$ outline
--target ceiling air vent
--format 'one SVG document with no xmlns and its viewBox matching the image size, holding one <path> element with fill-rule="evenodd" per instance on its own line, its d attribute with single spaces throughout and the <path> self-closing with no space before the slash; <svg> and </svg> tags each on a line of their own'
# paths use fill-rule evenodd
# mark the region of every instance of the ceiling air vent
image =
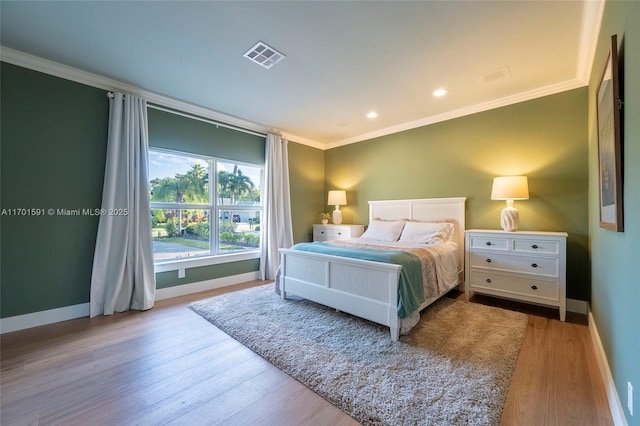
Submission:
<svg viewBox="0 0 640 426">
<path fill-rule="evenodd" d="M 268 69 L 286 57 L 285 55 L 273 48 L 260 41 L 257 43 L 243 55 L 243 56 L 256 63 Z"/>
<path fill-rule="evenodd" d="M 511 74 L 508 66 L 505 66 L 497 70 L 487 73 L 479 77 L 480 82 L 489 83 L 505 78 L 510 78 Z"/>
</svg>

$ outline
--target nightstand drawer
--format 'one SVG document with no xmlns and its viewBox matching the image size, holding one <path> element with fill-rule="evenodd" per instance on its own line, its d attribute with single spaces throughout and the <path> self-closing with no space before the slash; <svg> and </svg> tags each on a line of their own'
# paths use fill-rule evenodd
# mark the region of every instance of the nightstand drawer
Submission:
<svg viewBox="0 0 640 426">
<path fill-rule="evenodd" d="M 516 298 L 519 296 L 524 296 L 528 298 L 536 298 L 543 299 L 548 302 L 551 301 L 557 302 L 560 298 L 559 291 L 559 285 L 557 281 L 549 281 L 531 278 L 503 275 L 479 271 L 471 271 L 470 284 L 473 290 L 487 291 L 508 297 Z"/>
<path fill-rule="evenodd" d="M 324 227 L 322 229 L 318 229 L 314 230 L 314 240 L 322 240 L 320 239 L 328 240 L 341 239 L 348 238 L 349 232 L 342 229 L 336 229 Z"/>
<path fill-rule="evenodd" d="M 505 251 L 509 250 L 509 239 L 490 236 L 472 236 L 470 239 L 470 249 L 496 250 Z"/>
<path fill-rule="evenodd" d="M 511 272 L 524 273 L 556 278 L 559 277 L 559 259 L 555 257 L 515 256 L 517 255 L 492 253 L 470 252 L 470 267 L 475 268 L 484 268 L 494 270 L 499 270 Z"/>
<path fill-rule="evenodd" d="M 513 249 L 515 252 L 544 254 L 555 255 L 559 254 L 559 244 L 557 241 L 541 240 L 530 239 L 530 240 L 521 239 L 513 240 Z"/>
<path fill-rule="evenodd" d="M 364 231 L 364 225 L 321 225 L 313 224 L 313 240 L 316 241 L 340 240 L 360 237 Z"/>
</svg>

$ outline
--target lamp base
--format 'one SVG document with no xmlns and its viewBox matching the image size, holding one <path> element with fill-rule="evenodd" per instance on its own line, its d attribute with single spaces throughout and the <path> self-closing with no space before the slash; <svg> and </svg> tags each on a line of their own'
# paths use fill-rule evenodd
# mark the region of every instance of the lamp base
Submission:
<svg viewBox="0 0 640 426">
<path fill-rule="evenodd" d="M 512 232 L 516 231 L 519 227 L 519 214 L 518 210 L 514 207 L 509 206 L 502 209 L 501 214 L 501 226 L 503 230 L 508 232 Z"/>
<path fill-rule="evenodd" d="M 336 208 L 332 213 L 332 223 L 338 225 L 342 223 L 342 212 L 338 209 L 337 205 Z"/>
</svg>

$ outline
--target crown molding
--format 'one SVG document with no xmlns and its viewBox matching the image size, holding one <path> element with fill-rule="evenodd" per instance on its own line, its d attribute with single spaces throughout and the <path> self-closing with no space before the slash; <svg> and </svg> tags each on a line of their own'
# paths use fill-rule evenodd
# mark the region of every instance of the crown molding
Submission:
<svg viewBox="0 0 640 426">
<path fill-rule="evenodd" d="M 18 66 L 104 90 L 109 91 L 120 91 L 136 95 L 144 98 L 149 102 L 154 104 L 205 118 L 242 129 L 254 131 L 263 134 L 277 130 L 266 126 L 173 98 L 139 88 L 135 86 L 102 76 L 52 61 L 3 46 L 0 46 L 0 60 Z M 288 139 L 322 149 L 323 144 L 292 134 L 282 134 Z"/>
<path fill-rule="evenodd" d="M 322 143 L 309 139 L 290 133 L 282 131 L 281 136 L 289 141 L 312 147 L 317 149 L 324 150 L 328 149 L 327 144 Z"/>
<path fill-rule="evenodd" d="M 578 56 L 575 77 L 572 79 L 502 98 L 438 114 L 345 139 L 327 143 L 323 143 L 287 132 L 281 132 L 283 137 L 291 141 L 322 150 L 326 150 L 424 126 L 530 100 L 570 90 L 588 85 L 592 68 L 606 0 L 584 0 Z M 275 130 L 270 127 L 149 91 L 124 83 L 5 47 L 0 46 L 0 60 L 16 65 L 109 91 L 122 91 L 138 95 L 155 104 L 206 118 L 240 128 L 265 134 Z"/>
<path fill-rule="evenodd" d="M 574 79 L 550 85 L 483 103 L 481 103 L 412 121 L 354 137 L 327 144 L 325 149 L 329 149 L 408 130 L 473 114 L 538 98 L 574 89 L 585 86 L 586 83 L 577 79 Z"/>
<path fill-rule="evenodd" d="M 584 2 L 580 39 L 576 73 L 576 78 L 588 85 L 590 78 L 598 40 L 602 22 L 606 0 L 592 0 Z"/>
<path fill-rule="evenodd" d="M 583 4 L 583 13 L 575 78 L 499 99 L 431 116 L 368 133 L 326 144 L 324 149 L 330 149 L 379 137 L 432 124 L 521 102 L 570 90 L 588 85 L 590 78 L 603 16 L 606 0 L 585 0 Z"/>
</svg>

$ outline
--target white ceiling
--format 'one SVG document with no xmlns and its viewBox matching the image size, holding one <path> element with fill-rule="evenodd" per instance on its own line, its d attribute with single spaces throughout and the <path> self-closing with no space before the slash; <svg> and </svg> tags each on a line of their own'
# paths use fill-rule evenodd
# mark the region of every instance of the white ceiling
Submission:
<svg viewBox="0 0 640 426">
<path fill-rule="evenodd" d="M 184 2 L 38 2 L 1 0 L 1 46 L 112 79 L 144 90 L 282 131 L 290 139 L 320 147 L 332 147 L 586 85 L 599 25 L 599 1 L 394 1 Z M 242 55 L 258 41 L 263 41 L 286 55 L 285 59 L 268 70 L 251 62 Z M 450 93 L 441 99 L 430 95 L 438 87 L 446 87 Z M 505 69 L 506 76 L 492 80 L 490 74 Z M 364 114 L 374 109 L 380 117 L 368 120 Z"/>
</svg>

